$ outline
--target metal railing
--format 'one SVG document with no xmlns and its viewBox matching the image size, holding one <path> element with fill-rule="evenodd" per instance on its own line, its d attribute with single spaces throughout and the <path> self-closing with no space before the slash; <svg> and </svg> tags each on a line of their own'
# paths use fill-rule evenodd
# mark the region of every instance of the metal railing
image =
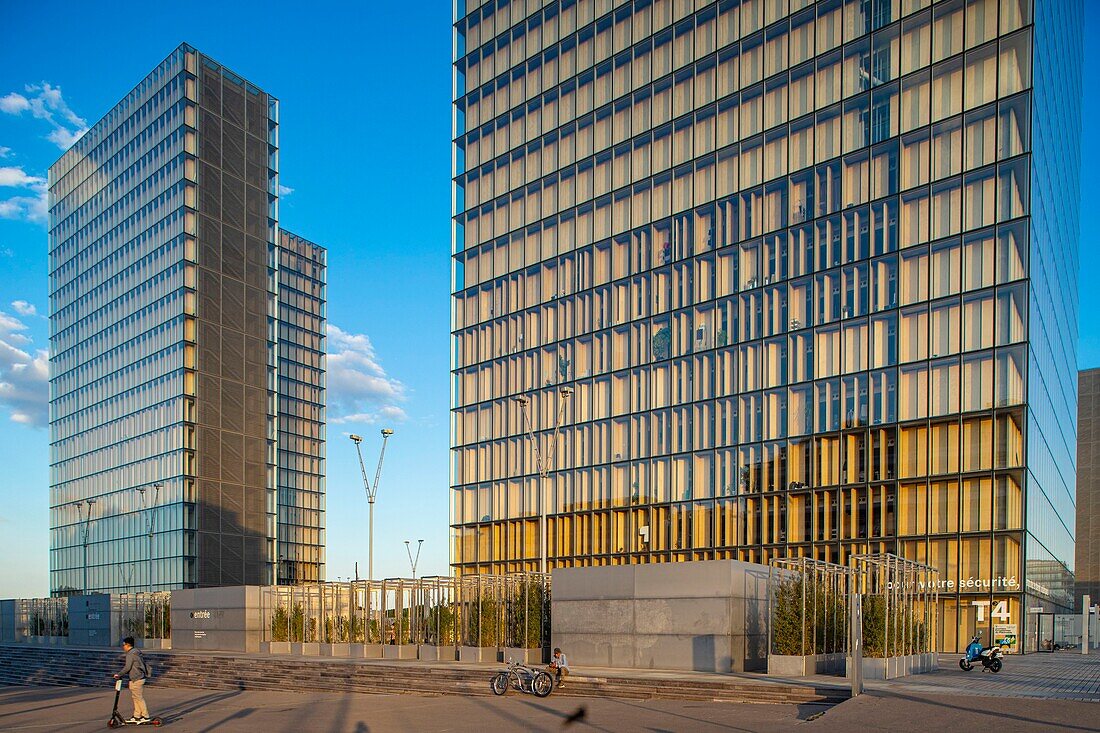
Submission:
<svg viewBox="0 0 1100 733">
<path fill-rule="evenodd" d="M 855 583 L 853 591 L 862 595 L 862 631 L 863 657 L 894 657 L 933 652 L 937 636 L 939 585 L 939 570 L 929 565 L 887 553 L 854 555 L 851 560 L 856 572 L 852 577 Z"/>
<path fill-rule="evenodd" d="M 550 579 L 537 573 L 500 576 L 479 575 L 457 578 L 441 576 L 264 587 L 262 591 L 263 642 L 324 643 L 540 648 L 549 643 Z"/>
<path fill-rule="evenodd" d="M 17 639 L 25 639 L 31 637 L 69 637 L 69 627 L 68 599 L 60 597 L 19 599 L 16 604 L 15 633 Z"/>
<path fill-rule="evenodd" d="M 774 558 L 770 561 L 769 582 L 769 654 L 803 656 L 848 652 L 849 623 L 848 602 L 855 569 L 806 557 L 794 558 Z"/>
<path fill-rule="evenodd" d="M 113 611 L 118 615 L 119 631 L 122 637 L 131 636 L 138 640 L 171 640 L 171 593 L 167 591 L 150 593 L 120 594 L 112 598 Z"/>
</svg>

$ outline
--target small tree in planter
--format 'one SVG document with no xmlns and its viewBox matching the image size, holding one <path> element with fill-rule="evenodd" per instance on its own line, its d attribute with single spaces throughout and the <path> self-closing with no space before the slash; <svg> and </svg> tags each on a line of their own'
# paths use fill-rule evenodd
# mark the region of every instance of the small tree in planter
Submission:
<svg viewBox="0 0 1100 733">
<path fill-rule="evenodd" d="M 270 626 L 271 638 L 271 642 L 286 642 L 290 641 L 289 617 L 287 610 L 284 606 L 277 606 L 273 613 Z"/>
<path fill-rule="evenodd" d="M 454 626 L 454 614 L 450 604 L 442 603 L 431 608 L 426 619 L 428 637 L 431 644 L 437 646 L 446 646 L 453 645 L 455 641 Z"/>
<path fill-rule="evenodd" d="M 781 655 L 798 656 L 806 655 L 807 651 L 804 646 L 805 612 L 803 605 L 804 580 L 799 577 L 780 581 L 776 586 L 772 616 L 772 653 Z"/>
</svg>

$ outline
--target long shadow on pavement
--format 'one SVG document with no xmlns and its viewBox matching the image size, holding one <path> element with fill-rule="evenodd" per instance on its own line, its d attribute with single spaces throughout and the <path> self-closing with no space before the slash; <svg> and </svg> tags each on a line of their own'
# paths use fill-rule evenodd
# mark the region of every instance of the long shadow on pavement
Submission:
<svg viewBox="0 0 1100 733">
<path fill-rule="evenodd" d="M 740 733 L 755 733 L 754 731 L 736 726 L 712 720 L 703 719 L 666 710 L 660 710 L 659 714 L 666 715 L 721 728 L 732 731 L 736 731 Z M 621 699 L 611 699 L 610 702 L 614 702 L 629 707 L 652 711 L 644 706 Z M 720 703 L 732 707 L 735 703 Z"/>
<path fill-rule="evenodd" d="M 256 711 L 256 708 L 243 708 L 229 715 L 216 722 L 212 723 L 200 731 L 200 733 L 208 733 L 217 729 L 223 724 L 233 720 L 244 719 Z"/>
<path fill-rule="evenodd" d="M 32 696 L 28 696 L 25 700 L 14 701 L 9 698 L 5 697 L 4 700 L 6 704 L 11 704 L 21 702 L 35 702 L 49 700 L 53 700 L 45 705 L 33 708 L 24 708 L 8 713 L 0 713 L 0 718 L 10 717 L 16 715 L 20 715 L 45 710 L 52 710 L 69 705 L 84 703 L 91 701 L 94 696 L 90 695 L 83 695 L 72 700 L 62 702 L 56 701 L 59 696 L 56 692 L 52 697 L 48 694 Z M 60 693 L 63 688 L 57 688 Z"/>
<path fill-rule="evenodd" d="M 174 722 L 184 717 L 188 714 L 200 710 L 205 707 L 240 696 L 242 691 L 230 691 L 232 692 L 214 693 L 202 697 L 189 700 L 164 708 L 159 709 L 159 716 L 166 722 Z M 179 690 L 183 688 L 171 688 Z"/>
<path fill-rule="evenodd" d="M 555 709 L 528 699 L 521 699 L 520 703 L 557 717 L 561 719 L 563 724 L 571 717 L 580 711 L 580 709 L 572 713 L 560 711 Z M 594 723 L 587 719 L 587 709 L 583 720 L 578 721 L 578 723 L 600 731 L 605 731 L 612 733 L 610 729 L 605 728 Z M 585 707 L 582 699 L 578 699 L 580 702 L 580 707 Z"/>
<path fill-rule="evenodd" d="M 1047 726 L 1054 725 L 1051 721 L 1017 715 L 997 710 L 981 711 L 976 711 L 974 707 L 967 707 L 925 697 L 921 697 L 893 692 L 885 692 L 873 691 L 865 694 L 883 699 L 895 698 L 927 705 L 933 705 L 939 708 L 960 711 L 971 715 L 977 712 L 986 712 L 990 716 L 999 720 L 1010 720 Z M 1063 723 L 1058 723 L 1057 726 L 1063 730 L 1071 730 L 1086 731 L 1090 733 L 1096 733 L 1100 728 L 1095 726 L 1087 727 Z"/>
</svg>

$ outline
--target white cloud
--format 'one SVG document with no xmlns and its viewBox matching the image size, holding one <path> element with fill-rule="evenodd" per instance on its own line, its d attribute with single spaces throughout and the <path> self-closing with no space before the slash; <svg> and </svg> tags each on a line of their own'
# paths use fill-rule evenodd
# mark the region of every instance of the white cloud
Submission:
<svg viewBox="0 0 1100 733">
<path fill-rule="evenodd" d="M 47 135 L 47 139 L 56 144 L 61 150 L 67 150 L 89 130 L 86 126 L 75 130 L 70 130 L 59 126 Z"/>
<path fill-rule="evenodd" d="M 19 114 L 26 110 L 30 109 L 30 103 L 28 99 L 20 94 L 13 92 L 0 98 L 0 111 L 9 114 Z"/>
<path fill-rule="evenodd" d="M 28 110 L 33 117 L 48 122 L 53 128 L 46 138 L 63 150 L 69 149 L 87 130 L 87 121 L 72 110 L 64 99 L 60 88 L 45 82 L 25 86 L 26 95 L 12 92 L 0 98 L 0 111 L 8 114 L 19 115 Z"/>
<path fill-rule="evenodd" d="M 32 354 L 14 346 L 12 342 L 27 343 L 31 340 L 22 332 L 27 330 L 27 326 L 17 318 L 0 310 L 0 404 L 9 410 L 11 421 L 35 427 L 44 427 L 48 422 L 48 352 L 40 348 Z"/>
<path fill-rule="evenodd" d="M 38 222 L 44 222 L 47 217 L 48 203 L 47 182 L 45 178 L 27 174 L 21 166 L 5 166 L 0 168 L 0 187 L 23 188 L 33 192 L 32 196 L 20 195 L 0 200 L 0 219 L 19 219 Z"/>
<path fill-rule="evenodd" d="M 48 210 L 46 194 L 44 190 L 39 196 L 31 197 L 19 196 L 0 201 L 0 219 L 18 219 L 36 222 L 46 222 Z"/>
<path fill-rule="evenodd" d="M 11 148 L 3 146 L 0 146 L 0 158 L 5 158 L 10 156 L 11 152 Z"/>
<path fill-rule="evenodd" d="M 46 179 L 40 177 L 28 175 L 21 167 L 0 167 L 0 186 L 13 187 L 26 187 L 39 188 L 46 186 Z"/>
<path fill-rule="evenodd" d="M 19 315 L 26 316 L 35 316 L 38 314 L 35 306 L 27 301 L 23 300 L 17 300 L 12 302 L 12 307 Z"/>
<path fill-rule="evenodd" d="M 280 184 L 278 188 L 278 196 L 288 196 L 294 192 L 293 188 Z"/>
<path fill-rule="evenodd" d="M 408 417 L 399 404 L 406 399 L 405 387 L 400 381 L 388 376 L 379 361 L 370 340 L 366 335 L 348 333 L 333 324 L 327 327 L 328 344 L 327 375 L 329 422 L 336 424 L 349 423 L 375 423 L 383 420 L 402 421 Z"/>
</svg>

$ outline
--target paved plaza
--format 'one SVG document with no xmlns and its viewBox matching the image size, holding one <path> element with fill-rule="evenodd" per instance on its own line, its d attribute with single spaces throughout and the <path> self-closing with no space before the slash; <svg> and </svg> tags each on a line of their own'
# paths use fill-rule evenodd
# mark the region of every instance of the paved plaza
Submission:
<svg viewBox="0 0 1100 733">
<path fill-rule="evenodd" d="M 192 733 L 260 731 L 267 733 L 298 733 L 304 731 L 364 733 L 531 731 L 645 731 L 655 733 L 698 731 L 765 733 L 795 730 L 807 733 L 853 733 L 857 731 L 906 731 L 992 727 L 1006 731 L 1100 731 L 1100 709 L 1093 703 L 1027 699 L 897 693 L 877 690 L 834 707 L 574 698 L 556 693 L 543 701 L 520 694 L 501 698 L 442 696 L 379 695 L 253 691 L 210 691 L 150 686 L 146 694 L 153 711 L 167 722 L 162 729 Z M 112 688 L 0 688 L 0 731 L 88 733 L 104 729 L 113 697 Z M 573 724 L 566 720 L 583 708 L 585 717 Z M 121 709 L 129 714 L 129 700 L 125 697 Z"/>
<path fill-rule="evenodd" d="M 900 693 L 957 694 L 1088 701 L 1100 703 L 1100 654 L 1081 655 L 1078 651 L 1006 656 L 1002 672 L 995 674 L 981 671 L 980 666 L 967 673 L 962 672 L 956 664 L 960 655 L 941 655 L 937 672 L 886 682 L 871 683 L 869 687 L 876 690 Z M 1100 706 L 1096 714 L 1100 718 Z"/>
<path fill-rule="evenodd" d="M 169 729 L 179 731 L 261 731 L 269 733 L 308 731 L 379 733 L 414 731 L 647 731 L 651 732 L 708 731 L 754 733 L 795 730 L 807 733 L 852 733 L 856 731 L 914 731 L 992 727 L 1007 731 L 1100 731 L 1100 655 L 1059 654 L 1009 656 L 1001 673 L 964 672 L 954 667 L 955 657 L 943 656 L 938 672 L 886 682 L 869 682 L 867 694 L 834 706 L 819 704 L 754 704 L 666 700 L 631 700 L 572 697 L 569 686 L 544 700 L 513 693 L 504 698 L 457 695 L 389 695 L 352 693 L 294 692 L 294 679 L 286 680 L 287 693 L 258 690 L 208 690 L 150 685 L 146 694 L 154 713 L 163 717 Z M 102 731 L 113 699 L 113 690 L 106 684 L 100 688 L 74 687 L 0 687 L 0 731 Z M 689 678 L 693 675 L 663 671 L 634 671 L 658 679 Z M 129 695 L 124 692 L 121 710 L 129 715 Z M 569 722 L 582 709 L 584 718 Z M 573 688 L 584 685 L 579 674 Z M 839 678 L 819 678 L 837 684 Z M 584 670 L 591 675 L 604 670 Z"/>
</svg>

